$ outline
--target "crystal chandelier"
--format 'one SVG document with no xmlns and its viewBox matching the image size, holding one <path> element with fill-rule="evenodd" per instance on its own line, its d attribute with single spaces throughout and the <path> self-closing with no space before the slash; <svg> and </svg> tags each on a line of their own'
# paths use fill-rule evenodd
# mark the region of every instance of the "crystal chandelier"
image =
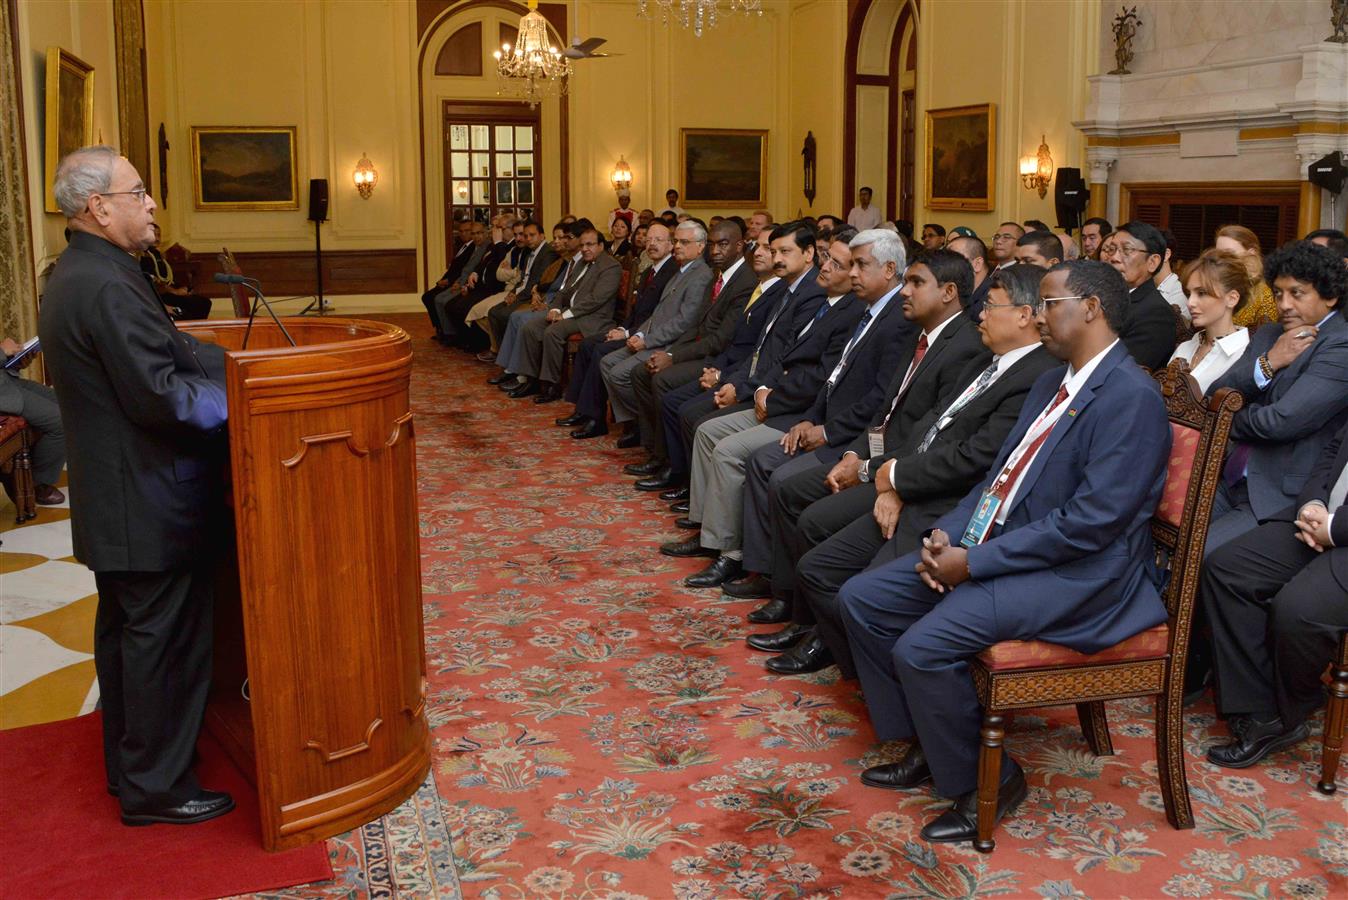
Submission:
<svg viewBox="0 0 1348 900">
<path fill-rule="evenodd" d="M 719 0 L 638 0 L 638 13 L 642 18 L 652 19 L 652 6 L 661 12 L 662 23 L 667 25 L 671 20 L 680 21 L 685 28 L 692 27 L 695 35 L 701 38 L 704 26 L 712 27 L 716 26 L 719 9 Z M 728 11 L 732 13 L 756 14 L 762 16 L 762 0 L 726 0 Z"/>
<path fill-rule="evenodd" d="M 502 45 L 502 49 L 492 53 L 497 62 L 497 73 L 500 78 L 511 80 L 518 89 L 517 93 L 528 102 L 531 108 L 536 107 L 543 97 L 554 92 L 562 95 L 566 92 L 568 80 L 573 71 L 571 62 L 549 43 L 547 29 L 547 22 L 537 10 L 538 0 L 528 0 L 529 12 L 520 19 L 517 41 L 513 48 L 507 43 Z"/>
</svg>

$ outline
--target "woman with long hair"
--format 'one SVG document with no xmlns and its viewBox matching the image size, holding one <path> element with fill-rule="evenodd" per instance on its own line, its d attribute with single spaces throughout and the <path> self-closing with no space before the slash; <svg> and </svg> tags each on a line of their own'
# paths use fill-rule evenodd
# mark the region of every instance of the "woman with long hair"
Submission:
<svg viewBox="0 0 1348 900">
<path fill-rule="evenodd" d="M 1192 337 L 1177 347 L 1171 359 L 1184 359 L 1189 363 L 1190 373 L 1204 393 L 1244 352 L 1249 342 L 1249 330 L 1234 323 L 1233 317 L 1249 304 L 1251 283 L 1243 258 L 1222 250 L 1210 249 L 1183 267 L 1180 278 L 1187 294 L 1188 309 L 1195 331 Z"/>
<path fill-rule="evenodd" d="M 1277 321 L 1279 317 L 1271 289 L 1263 279 L 1263 265 L 1260 241 L 1253 231 L 1241 225 L 1227 225 L 1216 230 L 1215 249 L 1230 252 L 1241 258 L 1247 270 L 1251 286 L 1249 301 L 1234 319 L 1235 324 L 1246 328 Z"/>
</svg>

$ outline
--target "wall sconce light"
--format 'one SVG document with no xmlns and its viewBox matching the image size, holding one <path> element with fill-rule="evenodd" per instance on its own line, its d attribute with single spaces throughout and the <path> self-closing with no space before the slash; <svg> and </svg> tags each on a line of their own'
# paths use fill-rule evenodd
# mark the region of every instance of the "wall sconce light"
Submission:
<svg viewBox="0 0 1348 900">
<path fill-rule="evenodd" d="M 363 153 L 353 173 L 353 181 L 362 199 L 369 199 L 378 180 L 378 173 L 370 159 Z"/>
<path fill-rule="evenodd" d="M 1036 156 L 1025 156 L 1020 159 L 1019 172 L 1024 188 L 1031 190 L 1037 190 L 1041 199 L 1045 197 L 1054 172 L 1054 164 L 1045 137 L 1041 135 L 1041 144 L 1038 149 Z"/>
<path fill-rule="evenodd" d="M 633 178 L 630 166 L 625 162 L 625 158 L 620 155 L 620 160 L 616 163 L 610 178 L 611 182 L 616 193 L 620 195 L 629 194 Z"/>
</svg>

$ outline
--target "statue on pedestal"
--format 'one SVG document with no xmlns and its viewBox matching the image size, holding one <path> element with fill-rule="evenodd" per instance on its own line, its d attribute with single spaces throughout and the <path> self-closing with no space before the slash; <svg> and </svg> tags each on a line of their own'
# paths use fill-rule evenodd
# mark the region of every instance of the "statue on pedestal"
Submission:
<svg viewBox="0 0 1348 900">
<path fill-rule="evenodd" d="M 1332 35 L 1326 39 L 1327 42 L 1342 43 L 1348 43 L 1348 0 L 1330 0 L 1331 14 L 1331 24 L 1334 30 Z"/>
<path fill-rule="evenodd" d="M 1116 68 L 1108 74 L 1115 75 L 1123 75 L 1130 74 L 1128 67 L 1134 56 L 1132 42 L 1142 21 L 1138 16 L 1136 5 L 1132 8 L 1123 7 L 1122 12 L 1114 19 L 1112 29 L 1116 45 L 1115 52 Z M 1348 0 L 1332 0 L 1339 3 L 1348 2 Z"/>
</svg>

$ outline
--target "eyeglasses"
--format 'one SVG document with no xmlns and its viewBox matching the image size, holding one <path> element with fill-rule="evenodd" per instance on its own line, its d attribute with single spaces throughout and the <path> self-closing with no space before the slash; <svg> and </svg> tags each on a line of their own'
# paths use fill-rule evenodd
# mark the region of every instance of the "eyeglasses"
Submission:
<svg viewBox="0 0 1348 900">
<path fill-rule="evenodd" d="M 1081 295 L 1067 296 L 1046 298 L 1041 298 L 1039 302 L 1041 307 L 1045 309 L 1052 305 L 1062 301 L 1071 300 L 1082 300 L 1088 297 Z M 985 306 L 990 305 L 985 302 Z"/>
<path fill-rule="evenodd" d="M 144 204 L 145 199 L 149 192 L 148 189 L 142 188 L 138 189 L 125 191 L 114 191 L 94 192 L 100 196 L 129 195 L 134 195 L 140 203 Z"/>
<path fill-rule="evenodd" d="M 1017 240 L 1018 236 L 1011 233 L 996 233 L 992 236 L 994 241 L 1012 240 Z"/>
<path fill-rule="evenodd" d="M 1113 255 L 1115 254 L 1130 255 L 1140 253 L 1146 254 L 1148 250 L 1144 247 L 1140 247 L 1131 245 L 1123 245 L 1113 244 L 1102 250 L 1103 254 Z"/>
<path fill-rule="evenodd" d="M 845 265 L 841 262 L 831 256 L 826 254 L 823 258 L 820 265 L 821 269 L 826 268 L 830 268 L 836 270 L 842 270 L 849 269 L 851 265 Z"/>
<path fill-rule="evenodd" d="M 1033 306 L 1027 306 L 1023 304 L 1018 304 L 1010 302 L 1006 303 L 995 303 L 984 301 L 983 306 L 984 309 L 991 308 L 1014 308 L 1020 306 L 1033 309 L 1036 308 Z M 1075 299 L 1073 298 L 1056 298 L 1059 299 Z"/>
</svg>

